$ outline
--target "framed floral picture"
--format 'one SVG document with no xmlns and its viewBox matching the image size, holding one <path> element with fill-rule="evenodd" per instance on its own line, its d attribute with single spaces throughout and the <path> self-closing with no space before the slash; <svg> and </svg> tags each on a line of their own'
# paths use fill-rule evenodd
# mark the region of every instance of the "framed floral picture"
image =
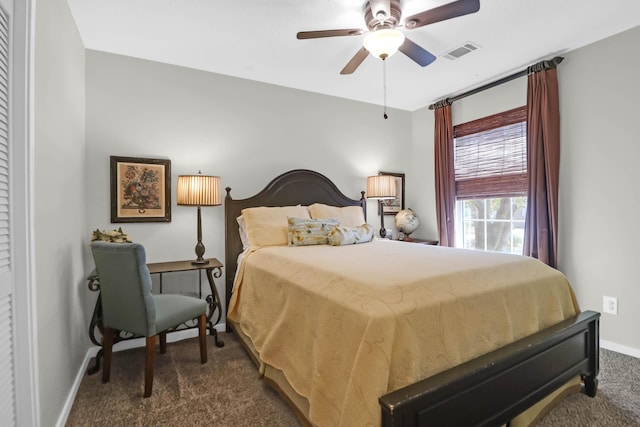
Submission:
<svg viewBox="0 0 640 427">
<path fill-rule="evenodd" d="M 405 209 L 405 173 L 384 172 L 380 171 L 378 175 L 389 175 L 394 176 L 396 184 L 396 195 L 394 199 L 382 200 L 382 207 L 384 215 L 395 215 L 401 210 Z"/>
<path fill-rule="evenodd" d="M 171 222 L 171 180 L 170 159 L 153 159 L 111 156 L 110 163 L 111 223 L 136 222 Z"/>
</svg>

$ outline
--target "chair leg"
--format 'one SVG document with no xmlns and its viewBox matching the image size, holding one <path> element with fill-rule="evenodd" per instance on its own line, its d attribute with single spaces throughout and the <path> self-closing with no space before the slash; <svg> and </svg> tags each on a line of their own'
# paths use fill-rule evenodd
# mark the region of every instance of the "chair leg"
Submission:
<svg viewBox="0 0 640 427">
<path fill-rule="evenodd" d="M 103 361 L 104 363 L 102 375 L 102 383 L 108 383 L 110 379 L 110 374 L 112 355 L 112 351 L 114 335 L 112 328 L 104 327 L 102 332 L 103 336 L 102 344 L 103 352 Z"/>
<path fill-rule="evenodd" d="M 166 352 L 166 332 L 164 332 L 159 334 L 160 346 L 160 352 L 161 354 L 165 354 Z"/>
<path fill-rule="evenodd" d="M 146 337 L 146 349 L 145 372 L 145 386 L 144 397 L 150 397 L 152 393 L 153 382 L 155 363 L 156 340 L 156 336 L 152 336 L 150 337 Z"/>
<path fill-rule="evenodd" d="M 200 350 L 201 362 L 202 364 L 207 363 L 207 356 L 206 333 L 206 322 L 207 322 L 205 314 L 203 314 L 198 318 L 199 340 Z"/>
</svg>

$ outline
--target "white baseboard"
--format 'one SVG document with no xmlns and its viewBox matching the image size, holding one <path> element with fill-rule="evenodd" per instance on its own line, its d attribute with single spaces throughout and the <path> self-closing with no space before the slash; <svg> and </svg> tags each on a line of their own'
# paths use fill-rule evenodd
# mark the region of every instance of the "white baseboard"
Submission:
<svg viewBox="0 0 640 427">
<path fill-rule="evenodd" d="M 627 355 L 638 358 L 640 358 L 640 349 L 637 349 L 601 339 L 600 342 L 600 347 L 609 350 Z"/>
<path fill-rule="evenodd" d="M 101 347 L 95 346 L 88 349 L 83 361 L 77 373 L 68 396 L 63 407 L 55 427 L 65 427 L 66 423 L 74 402 L 82 380 L 86 373 L 89 363 L 97 354 Z M 196 328 L 178 331 L 167 334 L 167 342 L 170 343 L 198 336 L 198 332 Z M 121 351 L 133 348 L 145 347 L 145 338 L 138 338 L 117 343 L 113 348 L 113 352 Z M 215 329 L 219 332 L 225 332 L 226 328 L 226 323 L 215 325 Z"/>
<path fill-rule="evenodd" d="M 90 348 L 86 354 L 81 366 L 77 373 L 68 396 L 62 409 L 60 415 L 56 424 L 56 427 L 63 427 L 65 426 L 74 401 L 83 377 L 86 375 L 86 371 L 89 362 L 92 357 L 94 357 L 97 352 L 97 350 L 92 353 L 92 348 Z"/>
</svg>

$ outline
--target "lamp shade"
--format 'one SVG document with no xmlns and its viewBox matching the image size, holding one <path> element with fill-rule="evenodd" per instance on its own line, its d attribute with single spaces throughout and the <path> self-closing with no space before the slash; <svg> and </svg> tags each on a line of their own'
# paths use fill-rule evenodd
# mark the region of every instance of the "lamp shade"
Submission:
<svg viewBox="0 0 640 427">
<path fill-rule="evenodd" d="M 367 178 L 367 188 L 366 197 L 372 199 L 392 199 L 396 197 L 396 181 L 393 175 L 378 175 L 376 176 L 371 176 Z"/>
<path fill-rule="evenodd" d="M 220 178 L 216 176 L 199 175 L 182 175 L 178 177 L 177 188 L 177 205 L 202 206 L 214 206 L 222 204 L 222 199 L 220 187 Z"/>
<path fill-rule="evenodd" d="M 384 59 L 391 56 L 396 53 L 399 48 L 405 41 L 405 36 L 398 30 L 390 28 L 384 28 L 372 32 L 366 36 L 363 43 L 365 48 L 373 55 L 379 58 Z"/>
</svg>

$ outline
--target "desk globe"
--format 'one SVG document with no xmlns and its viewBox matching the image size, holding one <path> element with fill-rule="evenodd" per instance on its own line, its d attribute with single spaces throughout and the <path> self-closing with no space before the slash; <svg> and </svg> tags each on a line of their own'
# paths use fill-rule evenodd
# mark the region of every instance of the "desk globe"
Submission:
<svg viewBox="0 0 640 427">
<path fill-rule="evenodd" d="M 420 226 L 420 222 L 418 217 L 413 210 L 409 209 L 406 209 L 399 211 L 395 218 L 395 226 L 399 233 L 403 233 L 404 237 L 402 238 L 399 237 L 399 240 L 405 240 L 409 241 L 412 239 L 408 236 L 412 233 Z"/>
</svg>

